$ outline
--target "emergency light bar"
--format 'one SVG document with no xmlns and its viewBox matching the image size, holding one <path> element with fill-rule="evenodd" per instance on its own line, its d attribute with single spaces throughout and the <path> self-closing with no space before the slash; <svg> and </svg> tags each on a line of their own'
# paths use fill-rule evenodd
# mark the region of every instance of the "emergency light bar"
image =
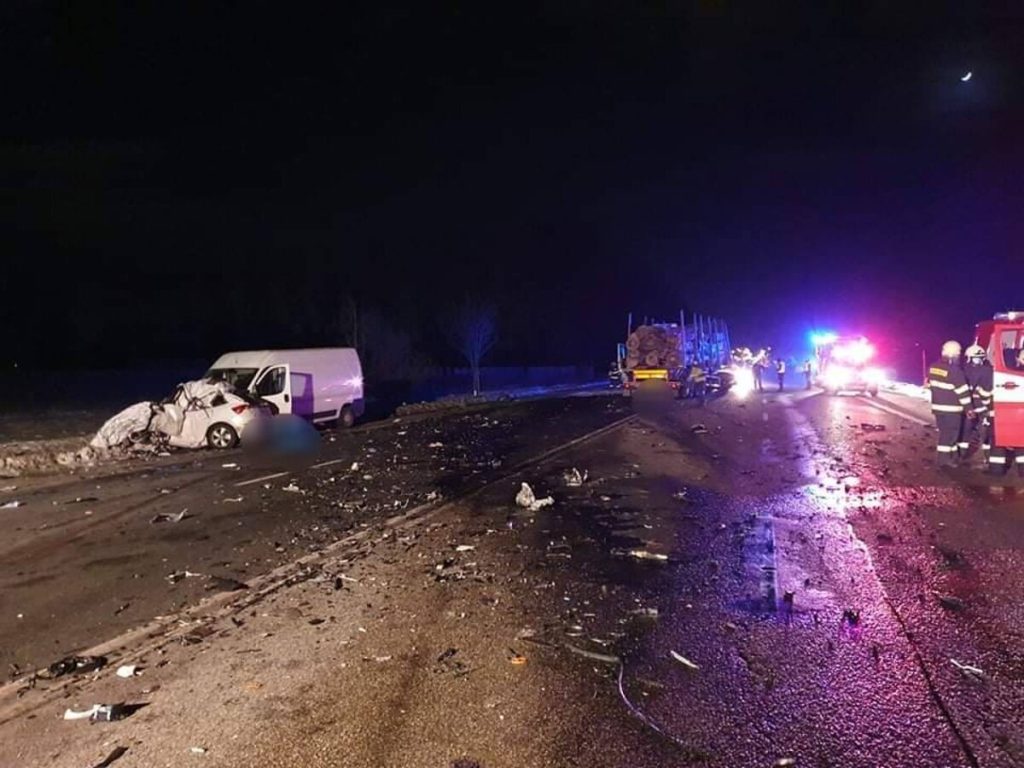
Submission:
<svg viewBox="0 0 1024 768">
<path fill-rule="evenodd" d="M 1016 310 L 1011 311 L 996 313 L 993 317 L 994 320 L 1001 321 L 1008 321 L 1015 322 L 1024 319 L 1024 311 Z"/>
</svg>

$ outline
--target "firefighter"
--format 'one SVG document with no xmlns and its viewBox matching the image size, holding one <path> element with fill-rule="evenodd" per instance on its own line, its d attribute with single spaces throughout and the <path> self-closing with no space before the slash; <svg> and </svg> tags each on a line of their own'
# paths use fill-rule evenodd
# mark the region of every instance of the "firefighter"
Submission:
<svg viewBox="0 0 1024 768">
<path fill-rule="evenodd" d="M 704 369 L 700 363 L 696 362 L 691 367 L 687 379 L 687 388 L 688 396 L 699 399 L 700 406 L 703 407 L 705 403 L 706 391 L 706 375 Z"/>
<path fill-rule="evenodd" d="M 804 363 L 802 368 L 805 379 L 805 387 L 808 391 L 812 388 L 813 368 L 812 359 L 808 358 Z"/>
<path fill-rule="evenodd" d="M 763 392 L 763 385 L 764 361 L 763 356 L 759 354 L 752 366 L 754 385 L 755 392 Z"/>
<path fill-rule="evenodd" d="M 776 369 L 778 384 L 778 391 L 784 391 L 784 382 L 786 370 L 786 364 L 784 359 L 780 358 L 776 364 Z"/>
<path fill-rule="evenodd" d="M 996 446 L 995 441 L 996 436 L 993 409 L 992 423 L 989 434 L 991 446 L 988 460 L 989 466 L 988 471 L 992 474 L 1002 475 L 1007 471 L 1010 460 L 1009 453 L 1013 454 L 1013 463 L 1016 465 L 1018 476 L 1024 477 L 1024 446 L 1011 448 Z M 1017 355 L 1014 368 L 1024 369 L 1024 348 Z"/>
<path fill-rule="evenodd" d="M 938 464 L 945 467 L 955 466 L 962 423 L 965 411 L 971 403 L 969 386 L 960 364 L 961 346 L 957 341 L 949 340 L 942 345 L 941 358 L 929 367 L 927 383 L 931 394 L 932 411 L 935 417 L 938 430 L 937 446 Z"/>
<path fill-rule="evenodd" d="M 965 457 L 974 436 L 980 434 L 982 449 L 987 453 L 990 446 L 990 438 L 989 434 L 992 405 L 993 370 L 987 359 L 986 352 L 981 346 L 973 344 L 965 352 L 965 363 L 964 371 L 971 396 L 971 406 L 967 412 L 958 446 L 961 458 Z"/>
</svg>

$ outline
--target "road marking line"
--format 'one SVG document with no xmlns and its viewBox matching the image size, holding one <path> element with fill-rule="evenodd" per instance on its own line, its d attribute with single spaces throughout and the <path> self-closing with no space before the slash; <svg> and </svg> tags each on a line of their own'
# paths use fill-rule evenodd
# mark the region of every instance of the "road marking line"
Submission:
<svg viewBox="0 0 1024 768">
<path fill-rule="evenodd" d="M 348 459 L 336 459 L 319 463 L 311 466 L 310 469 L 316 469 L 348 461 Z"/>
<path fill-rule="evenodd" d="M 878 409 L 899 417 L 909 420 L 923 426 L 932 426 L 932 422 L 913 415 L 885 405 L 874 399 L 864 399 L 864 402 Z"/>
<path fill-rule="evenodd" d="M 265 481 L 281 477 L 290 474 L 287 472 L 280 472 L 236 483 L 234 487 L 241 487 Z"/>
</svg>

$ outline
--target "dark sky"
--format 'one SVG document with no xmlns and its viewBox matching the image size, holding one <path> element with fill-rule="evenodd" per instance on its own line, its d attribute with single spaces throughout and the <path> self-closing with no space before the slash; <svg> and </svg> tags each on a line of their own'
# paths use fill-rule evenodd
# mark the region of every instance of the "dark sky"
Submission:
<svg viewBox="0 0 1024 768">
<path fill-rule="evenodd" d="M 626 312 L 673 317 L 680 306 L 729 319 L 735 341 L 796 348 L 811 327 L 867 332 L 891 345 L 956 335 L 966 340 L 975 321 L 1009 305 L 1024 306 L 1022 240 L 1024 10 L 1018 4 L 869 2 L 840 14 L 842 4 L 698 3 L 337 3 L 301 10 L 282 3 L 161 3 L 149 11 L 97 0 L 73 5 L 21 0 L 0 10 L 5 66 L 2 142 L 4 266 L 0 361 L 54 366 L 166 356 L 211 357 L 225 347 L 328 341 L 347 296 L 405 328 L 430 349 L 439 315 L 468 293 L 497 303 L 505 361 L 605 363 L 623 332 Z"/>
</svg>

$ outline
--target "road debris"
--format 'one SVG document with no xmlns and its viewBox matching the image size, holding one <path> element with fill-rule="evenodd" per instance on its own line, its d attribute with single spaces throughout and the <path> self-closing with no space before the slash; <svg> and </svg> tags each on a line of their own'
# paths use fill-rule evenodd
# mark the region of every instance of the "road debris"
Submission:
<svg viewBox="0 0 1024 768">
<path fill-rule="evenodd" d="M 469 545 L 463 544 L 455 547 L 455 552 L 464 552 L 471 551 L 475 550 L 475 545 Z"/>
<path fill-rule="evenodd" d="M 515 498 L 515 502 L 518 506 L 526 508 L 532 511 L 538 511 L 543 508 L 554 504 L 554 499 L 550 496 L 544 498 L 538 499 L 530 485 L 523 481 L 520 489 Z"/>
<path fill-rule="evenodd" d="M 124 719 L 134 712 L 137 707 L 127 705 L 121 703 L 117 704 L 96 704 L 86 710 L 77 711 L 69 708 L 64 711 L 63 720 L 80 720 L 87 719 L 93 722 L 110 722 Z"/>
<path fill-rule="evenodd" d="M 566 486 L 571 487 L 580 487 L 588 480 L 588 472 L 586 469 L 581 473 L 577 468 L 573 467 L 572 469 L 566 470 L 563 474 L 563 480 Z"/>
<path fill-rule="evenodd" d="M 201 576 L 204 574 L 189 571 L 187 570 L 173 572 L 166 577 L 173 585 L 186 578 L 197 577 Z"/>
<path fill-rule="evenodd" d="M 0 492 L 12 492 L 18 489 L 18 485 L 7 485 L 9 486 L 0 487 Z"/>
<path fill-rule="evenodd" d="M 137 676 L 139 673 L 139 666 L 134 664 L 129 665 L 122 665 L 118 667 L 115 674 L 120 678 L 127 679 Z"/>
<path fill-rule="evenodd" d="M 11 509 L 20 507 L 25 505 L 25 503 L 19 500 L 13 500 L 0 505 L 0 509 Z"/>
<path fill-rule="evenodd" d="M 470 673 L 472 670 L 469 666 L 459 659 L 455 658 L 459 650 L 453 647 L 449 647 L 438 656 L 436 662 L 434 669 L 434 673 L 450 673 L 455 677 L 461 677 Z"/>
<path fill-rule="evenodd" d="M 184 508 L 178 513 L 173 514 L 169 513 L 159 513 L 153 516 L 150 520 L 150 524 L 155 524 L 167 522 L 174 523 L 179 523 L 187 517 L 192 517 L 188 513 L 188 508 Z"/>
<path fill-rule="evenodd" d="M 631 557 L 636 559 L 655 562 L 659 562 L 663 563 L 668 561 L 669 559 L 668 555 L 652 552 L 642 549 L 634 549 L 632 550 L 628 550 L 626 554 Z"/>
<path fill-rule="evenodd" d="M 236 497 L 228 497 L 222 500 L 225 503 L 239 503 L 245 500 L 243 496 L 238 496 Z"/>
<path fill-rule="evenodd" d="M 620 664 L 622 659 L 618 656 L 600 653 L 584 649 L 570 643 L 565 643 L 563 646 L 573 653 L 588 659 L 608 664 Z"/>
<path fill-rule="evenodd" d="M 983 670 L 975 666 L 962 663 L 955 659 L 950 658 L 950 663 L 965 675 L 980 679 L 984 678 L 985 674 Z"/>
<path fill-rule="evenodd" d="M 670 650 L 671 657 L 685 667 L 692 670 L 698 670 L 701 668 L 690 660 L 673 650 Z"/>
<path fill-rule="evenodd" d="M 107 664 L 107 658 L 103 656 L 84 656 L 70 655 L 50 664 L 47 669 L 48 677 L 52 679 L 62 677 L 69 674 L 83 674 L 99 670 Z"/>
<path fill-rule="evenodd" d="M 92 766 L 92 768 L 107 768 L 123 756 L 129 751 L 127 747 L 119 746 L 113 749 L 105 758 L 98 763 Z"/>
<path fill-rule="evenodd" d="M 959 612 L 965 610 L 965 605 L 963 601 L 956 597 L 948 595 L 944 595 L 936 592 L 935 594 L 936 598 L 942 607 L 948 610 Z"/>
<path fill-rule="evenodd" d="M 886 425 L 880 424 L 876 424 L 864 422 L 860 426 L 862 431 L 869 432 L 883 432 L 887 429 Z"/>
<path fill-rule="evenodd" d="M 84 503 L 99 501 L 98 497 L 92 496 L 87 496 L 83 497 L 78 497 L 61 502 L 65 505 L 68 505 Z"/>
<path fill-rule="evenodd" d="M 229 462 L 227 463 L 223 463 L 221 466 L 226 469 L 236 469 L 240 466 L 235 462 Z"/>
<path fill-rule="evenodd" d="M 301 488 L 296 485 L 293 481 L 286 486 L 282 486 L 281 490 L 287 492 L 296 493 L 301 492 Z"/>
<path fill-rule="evenodd" d="M 206 754 L 208 750 L 204 747 L 200 746 L 192 746 L 189 751 L 193 754 Z"/>
<path fill-rule="evenodd" d="M 432 449 L 436 449 L 443 448 L 444 444 L 441 442 L 433 442 L 428 445 L 428 448 Z"/>
<path fill-rule="evenodd" d="M 792 757 L 784 757 L 776 760 L 773 764 L 773 768 L 789 768 L 796 765 L 797 763 L 796 759 Z"/>
<path fill-rule="evenodd" d="M 709 431 L 705 425 L 701 423 L 692 426 L 690 431 L 694 434 L 704 434 Z"/>
</svg>

